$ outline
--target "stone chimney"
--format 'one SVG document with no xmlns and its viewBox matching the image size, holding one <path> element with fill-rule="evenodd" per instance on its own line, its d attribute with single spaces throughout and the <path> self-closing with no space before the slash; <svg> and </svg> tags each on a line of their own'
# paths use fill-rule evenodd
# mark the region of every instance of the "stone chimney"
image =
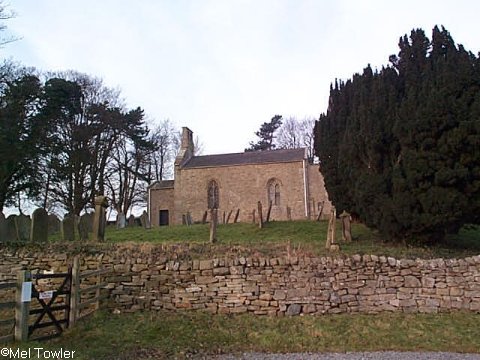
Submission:
<svg viewBox="0 0 480 360">
<path fill-rule="evenodd" d="M 184 164 L 192 157 L 194 152 L 193 133 L 188 127 L 182 127 L 182 131 L 181 146 L 178 154 L 175 160 L 175 165 L 180 166 Z"/>
</svg>

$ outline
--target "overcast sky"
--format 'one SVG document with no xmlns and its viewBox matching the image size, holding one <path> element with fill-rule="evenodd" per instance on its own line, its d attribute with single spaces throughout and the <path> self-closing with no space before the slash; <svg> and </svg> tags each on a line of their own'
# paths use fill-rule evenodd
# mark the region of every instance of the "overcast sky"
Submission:
<svg viewBox="0 0 480 360">
<path fill-rule="evenodd" d="M 480 2 L 470 0 L 442 1 L 383 1 L 233 0 L 173 0 L 169 1 L 147 0 L 130 1 L 122 0 L 11 0 L 10 7 L 18 15 L 7 23 L 8 33 L 22 38 L 0 50 L 3 58 L 11 58 L 42 70 L 75 70 L 103 78 L 106 85 L 120 88 L 129 108 L 141 106 L 152 121 L 171 120 L 177 127 L 188 126 L 204 142 L 204 154 L 243 151 L 260 125 L 275 115 L 318 118 L 319 114 L 326 111 L 330 83 L 336 78 L 347 79 L 370 63 L 374 68 L 387 64 L 390 54 L 398 53 L 398 38 L 414 28 L 422 27 L 430 38 L 434 24 L 445 25 L 455 40 L 477 55 L 480 49 L 480 30 L 479 26 Z"/>
</svg>

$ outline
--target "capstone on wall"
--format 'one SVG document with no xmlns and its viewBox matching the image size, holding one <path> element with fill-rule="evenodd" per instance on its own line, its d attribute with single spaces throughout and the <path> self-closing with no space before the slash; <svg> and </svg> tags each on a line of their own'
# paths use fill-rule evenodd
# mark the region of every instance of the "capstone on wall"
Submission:
<svg viewBox="0 0 480 360">
<path fill-rule="evenodd" d="M 277 316 L 307 314 L 404 312 L 434 313 L 460 310 L 480 312 L 480 255 L 463 259 L 399 260 L 389 257 L 370 255 L 343 257 L 248 257 L 222 258 L 182 261 L 176 260 L 184 255 L 163 246 L 120 245 L 96 252 L 91 250 L 83 256 L 82 267 L 92 269 L 102 266 L 112 270 L 107 279 L 111 306 L 124 311 L 151 310 L 200 310 L 215 313 L 248 313 Z M 11 279 L 20 268 L 65 271 L 73 256 L 54 249 L 42 252 L 30 250 L 13 251 L 2 249 L 0 253 L 0 280 Z"/>
</svg>

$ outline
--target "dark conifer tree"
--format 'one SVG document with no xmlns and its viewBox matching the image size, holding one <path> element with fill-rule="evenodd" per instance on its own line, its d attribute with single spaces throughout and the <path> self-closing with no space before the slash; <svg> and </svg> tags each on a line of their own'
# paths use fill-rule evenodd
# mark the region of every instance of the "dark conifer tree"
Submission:
<svg viewBox="0 0 480 360">
<path fill-rule="evenodd" d="M 260 138 L 256 143 L 252 141 L 249 148 L 245 149 L 245 151 L 256 151 L 271 150 L 275 148 L 274 139 L 275 138 L 274 133 L 279 129 L 282 124 L 282 115 L 274 115 L 269 123 L 266 122 L 261 125 L 260 130 L 255 133 L 256 136 Z"/>
<path fill-rule="evenodd" d="M 337 208 L 355 212 L 366 224 L 377 228 L 390 238 L 399 240 L 416 238 L 432 241 L 441 240 L 447 232 L 457 232 L 464 223 L 479 223 L 480 191 L 480 155 L 477 150 L 480 143 L 479 125 L 480 93 L 479 59 L 461 46 L 457 47 L 447 30 L 434 27 L 431 42 L 421 29 L 413 30 L 409 36 L 400 37 L 399 54 L 390 56 L 391 65 L 375 73 L 369 66 L 345 83 L 338 81 L 331 87 L 328 111 L 320 116 L 315 128 L 315 145 L 330 196 Z"/>
</svg>

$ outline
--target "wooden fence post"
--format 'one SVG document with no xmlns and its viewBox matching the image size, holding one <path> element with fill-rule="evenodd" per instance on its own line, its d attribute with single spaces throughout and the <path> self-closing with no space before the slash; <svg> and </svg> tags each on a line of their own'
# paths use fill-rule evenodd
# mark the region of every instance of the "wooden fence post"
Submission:
<svg viewBox="0 0 480 360">
<path fill-rule="evenodd" d="M 96 285 L 97 287 L 95 291 L 95 297 L 97 298 L 97 302 L 95 303 L 94 310 L 97 311 L 100 307 L 100 300 L 101 290 L 100 286 L 102 282 L 101 275 L 100 273 L 99 273 L 96 278 Z M 100 263 L 98 271 L 99 270 L 102 269 L 102 265 Z"/>
<path fill-rule="evenodd" d="M 70 306 L 69 322 L 69 326 L 73 326 L 78 318 L 78 306 L 80 302 L 80 264 L 79 257 L 75 256 L 73 260 L 71 289 Z"/>
<path fill-rule="evenodd" d="M 29 312 L 31 297 L 31 281 L 28 285 L 28 281 L 32 280 L 29 272 L 25 270 L 22 270 L 17 273 L 16 300 L 15 315 L 15 341 L 28 341 L 29 319 Z"/>
</svg>

